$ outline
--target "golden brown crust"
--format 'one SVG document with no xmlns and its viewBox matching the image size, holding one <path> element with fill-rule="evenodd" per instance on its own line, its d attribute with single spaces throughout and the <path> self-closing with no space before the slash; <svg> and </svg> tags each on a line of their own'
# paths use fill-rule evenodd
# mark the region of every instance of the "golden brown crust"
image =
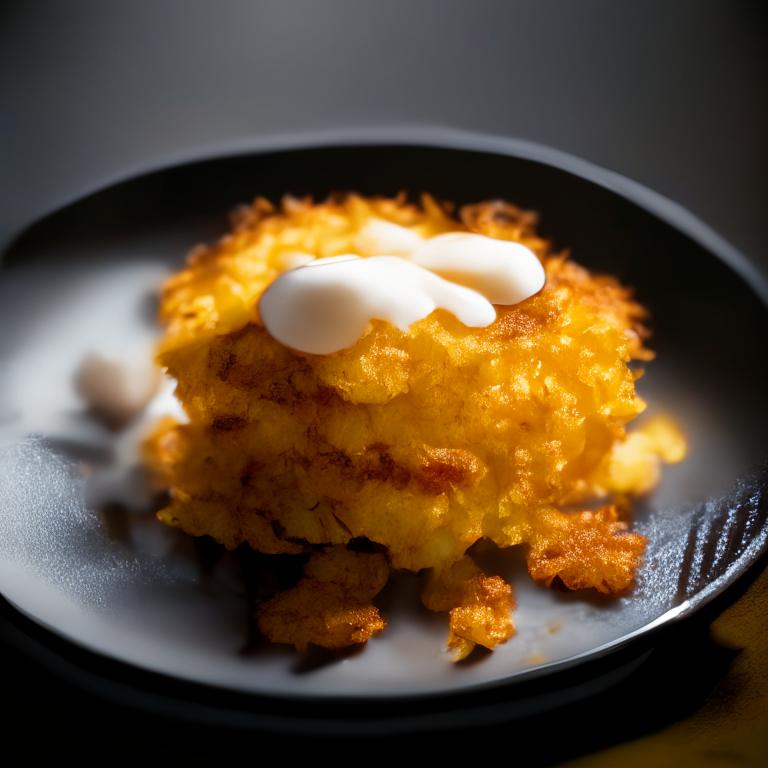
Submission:
<svg viewBox="0 0 768 768">
<path fill-rule="evenodd" d="M 286 197 L 279 212 L 263 199 L 238 213 L 233 233 L 214 246 L 194 251 L 187 269 L 168 280 L 160 312 L 168 327 L 157 358 L 178 381 L 177 393 L 192 421 L 187 425 L 167 425 L 150 439 L 149 457 L 171 490 L 171 504 L 159 517 L 196 535 L 207 533 L 231 548 L 244 541 L 266 553 L 299 553 L 364 537 L 384 548 L 393 567 L 450 574 L 474 542 L 485 536 L 502 546 L 530 543 L 532 575 L 550 583 L 556 574 L 569 586 L 614 591 L 627 587 L 640 560 L 644 539 L 620 534 L 620 525 L 605 511 L 590 519 L 559 515 L 556 506 L 615 491 L 626 495 L 653 482 L 655 462 L 671 455 L 667 438 L 642 441 L 632 458 L 609 459 L 625 437 L 625 425 L 644 409 L 627 362 L 654 356 L 644 345 L 646 312 L 614 278 L 592 274 L 551 249 L 535 232 L 536 216 L 500 200 L 463 207 L 458 222 L 449 215 L 450 208 L 425 195 L 418 207 L 404 200 L 345 195 L 320 204 Z M 497 307 L 498 319 L 486 328 L 469 328 L 441 309 L 404 331 L 374 319 L 361 339 L 350 348 L 325 356 L 293 352 L 270 337 L 258 318 L 258 297 L 280 272 L 286 254 L 301 253 L 324 257 L 371 247 L 359 233 L 375 217 L 396 223 L 426 237 L 449 231 L 473 231 L 526 244 L 542 259 L 547 279 L 542 291 L 512 307 Z M 476 574 L 467 577 L 466 594 L 451 609 L 452 643 L 466 651 L 469 642 L 494 643 L 505 633 L 503 588 L 493 579 Z M 279 598 L 264 616 L 298 612 L 312 594 L 321 604 L 335 592 L 310 580 L 290 597 Z M 648 471 L 628 472 L 641 454 Z M 365 627 L 376 624 L 366 612 Z M 566 547 L 569 534 L 578 543 Z"/>
<path fill-rule="evenodd" d="M 532 539 L 527 561 L 529 572 L 535 580 L 541 580 L 549 587 L 557 576 L 566 587 L 573 590 L 591 588 L 606 594 L 622 591 L 630 585 L 648 540 L 637 534 L 627 532 L 627 524 L 620 521 L 616 506 L 607 505 L 596 512 L 585 512 L 567 515 L 552 511 L 547 514 Z"/>
<path fill-rule="evenodd" d="M 469 556 L 465 555 L 462 559 L 445 569 L 432 572 L 422 595 L 422 601 L 427 608 L 436 612 L 449 612 L 450 617 L 448 647 L 453 650 L 455 661 L 466 657 L 477 644 L 492 649 L 498 644 L 506 642 L 515 632 L 511 614 L 515 604 L 512 588 L 498 576 L 485 576 Z"/>
<path fill-rule="evenodd" d="M 304 568 L 304 576 L 294 588 L 282 592 L 257 610 L 258 629 L 273 642 L 291 644 L 303 652 L 310 642 L 332 650 L 365 642 L 375 633 L 383 629 L 385 624 L 371 601 L 386 583 L 389 573 L 389 567 L 385 556 L 377 553 L 359 553 L 340 547 L 333 547 L 313 555 Z"/>
</svg>

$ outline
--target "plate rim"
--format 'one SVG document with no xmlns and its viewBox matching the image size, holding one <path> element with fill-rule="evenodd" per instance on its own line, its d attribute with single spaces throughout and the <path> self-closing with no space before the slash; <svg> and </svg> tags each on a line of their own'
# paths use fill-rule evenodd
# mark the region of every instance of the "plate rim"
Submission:
<svg viewBox="0 0 768 768">
<path fill-rule="evenodd" d="M 736 272 L 768 308 L 768 277 L 748 257 L 710 226 L 682 205 L 655 190 L 620 173 L 560 149 L 532 141 L 437 125 L 366 126 L 286 132 L 206 144 L 186 152 L 172 153 L 157 157 L 122 172 L 114 173 L 71 194 L 43 211 L 33 220 L 26 223 L 0 249 L 0 257 L 10 250 L 23 234 L 50 216 L 86 198 L 125 182 L 151 174 L 199 162 L 220 160 L 248 154 L 252 155 L 337 147 L 366 147 L 407 146 L 482 152 L 533 161 L 565 171 L 616 193 L 676 228 L 724 262 Z"/>
</svg>

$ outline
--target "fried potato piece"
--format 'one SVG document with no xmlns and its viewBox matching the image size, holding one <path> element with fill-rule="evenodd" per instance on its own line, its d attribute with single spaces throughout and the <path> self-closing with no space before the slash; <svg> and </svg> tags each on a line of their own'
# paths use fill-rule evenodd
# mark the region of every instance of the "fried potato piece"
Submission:
<svg viewBox="0 0 768 768">
<path fill-rule="evenodd" d="M 607 492 L 638 495 L 652 490 L 659 482 L 661 471 L 661 463 L 675 463 L 684 459 L 687 451 L 686 441 L 679 428 L 668 416 L 657 416 L 642 427 L 629 435 L 625 441 L 618 441 L 596 469 L 592 478 L 592 487 L 603 488 Z"/>
<path fill-rule="evenodd" d="M 412 570 L 445 566 L 461 558 L 468 547 L 485 534 L 503 546 L 522 542 L 517 530 L 531 508 L 554 505 L 595 469 L 617 439 L 624 439 L 624 424 L 642 410 L 626 360 L 647 355 L 641 344 L 643 311 L 614 279 L 594 275 L 559 256 L 547 256 L 549 246 L 530 230 L 530 216 L 502 203 L 489 204 L 479 222 L 494 221 L 494 234 L 519 238 L 543 256 L 548 280 L 542 292 L 513 307 L 499 307 L 499 319 L 488 328 L 470 329 L 440 310 L 403 332 L 382 321 L 372 321 L 368 332 L 354 347 L 326 356 L 295 353 L 273 340 L 259 323 L 254 302 L 277 271 L 277 259 L 287 248 L 326 256 L 351 249 L 367 220 L 383 216 L 424 236 L 462 227 L 426 198 L 423 210 L 394 201 L 366 201 L 353 197 L 316 206 L 292 201 L 282 213 L 265 217 L 264 203 L 258 203 L 229 240 L 192 258 L 189 269 L 169 281 L 161 310 L 170 324 L 158 359 L 179 382 L 177 392 L 193 423 L 179 429 L 189 447 L 172 458 L 173 518 L 184 530 L 200 533 L 200 507 L 220 499 L 215 536 L 231 547 L 245 530 L 242 509 L 257 510 L 283 540 L 311 544 L 343 543 L 343 536 L 364 536 L 387 547 L 393 566 Z M 265 539 L 260 525 L 258 538 L 250 533 L 245 539 L 258 548 Z M 242 481 L 244 465 L 259 468 Z M 198 311 L 201 294 L 212 312 Z M 200 456 L 217 469 L 208 473 Z M 505 519 L 493 514 L 501 502 Z M 237 283 L 241 299 L 232 298 Z"/>
<path fill-rule="evenodd" d="M 543 514 L 538 533 L 533 535 L 527 561 L 529 572 L 533 578 L 550 586 L 555 577 L 559 577 L 564 585 L 572 590 L 590 588 L 606 594 L 624 590 L 630 585 L 648 540 L 635 533 L 626 533 L 627 525 L 619 520 L 619 515 L 615 505 L 607 505 L 596 512 L 585 512 L 567 515 L 552 510 Z"/>
<path fill-rule="evenodd" d="M 304 576 L 294 588 L 282 592 L 257 610 L 258 629 L 273 642 L 292 644 L 300 651 L 305 651 L 309 642 L 332 650 L 366 642 L 373 634 L 383 629 L 385 624 L 371 601 L 386 583 L 389 573 L 387 559 L 383 554 L 355 552 L 341 547 L 331 547 L 313 555 L 304 568 Z"/>
<path fill-rule="evenodd" d="M 266 553 L 298 553 L 363 537 L 384 547 L 392 567 L 450 575 L 471 545 L 484 536 L 505 547 L 529 542 L 535 578 L 613 591 L 627 587 L 642 554 L 642 538 L 619 535 L 620 524 L 599 512 L 593 525 L 561 516 L 556 507 L 596 494 L 644 492 L 655 479 L 658 460 L 683 456 L 662 433 L 626 441 L 625 425 L 645 408 L 626 362 L 654 357 L 645 346 L 644 310 L 614 278 L 593 274 L 557 253 L 535 232 L 536 216 L 499 200 L 461 208 L 458 221 L 427 195 L 418 206 L 404 200 L 345 195 L 320 204 L 286 197 L 279 211 L 261 198 L 238 214 L 232 234 L 215 245 L 195 250 L 186 269 L 166 282 L 160 312 L 167 328 L 157 359 L 179 383 L 176 392 L 190 418 L 190 424 L 167 426 L 151 436 L 146 455 L 170 489 L 171 502 L 159 518 L 195 535 L 209 534 L 230 548 L 245 542 Z M 485 328 L 469 328 L 441 309 L 404 331 L 375 319 L 354 346 L 326 356 L 291 351 L 268 335 L 258 315 L 258 298 L 279 273 L 311 258 L 354 252 L 376 256 L 378 245 L 403 249 L 413 240 L 450 231 L 470 231 L 526 244 L 543 262 L 547 280 L 541 292 L 513 306 L 497 306 L 497 321 Z M 469 596 L 452 606 L 452 639 L 465 644 L 498 642 L 479 605 L 502 587 L 467 573 Z"/>
<path fill-rule="evenodd" d="M 480 570 L 469 556 L 465 555 L 461 560 L 440 571 L 432 571 L 422 596 L 422 601 L 427 608 L 436 612 L 450 611 L 448 647 L 454 651 L 454 660 L 462 660 L 472 651 L 477 643 L 492 650 L 497 644 L 506 642 L 515 632 L 511 614 L 515 604 L 512 588 L 498 576 L 487 576 Z"/>
</svg>

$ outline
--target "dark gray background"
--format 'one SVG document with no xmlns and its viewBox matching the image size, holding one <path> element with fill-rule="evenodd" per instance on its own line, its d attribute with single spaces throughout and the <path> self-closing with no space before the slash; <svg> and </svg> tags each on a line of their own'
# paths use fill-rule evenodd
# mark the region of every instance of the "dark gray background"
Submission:
<svg viewBox="0 0 768 768">
<path fill-rule="evenodd" d="M 759 3 L 729 0 L 331 0 L 160 0 L 69 0 L 62 2 L 19 0 L 0 7 L 0 246 L 45 212 L 109 181 L 164 164 L 218 152 L 260 138 L 339 127 L 439 125 L 534 141 L 561 149 L 627 175 L 686 206 L 768 271 L 766 127 L 768 122 L 764 11 Z"/>
</svg>

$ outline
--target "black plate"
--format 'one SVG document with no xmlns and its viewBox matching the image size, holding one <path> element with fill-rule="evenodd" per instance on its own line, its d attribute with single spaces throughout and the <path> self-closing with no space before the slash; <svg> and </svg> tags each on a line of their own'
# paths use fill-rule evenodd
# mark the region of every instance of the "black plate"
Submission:
<svg viewBox="0 0 768 768">
<path fill-rule="evenodd" d="M 394 195 L 403 189 L 415 196 L 424 191 L 459 204 L 500 197 L 543 213 L 540 230 L 560 247 L 568 247 L 577 261 L 594 270 L 608 272 L 636 288 L 637 296 L 652 309 L 653 344 L 660 360 L 674 361 L 672 378 L 662 376 L 661 394 L 673 378 L 679 403 L 681 385 L 691 387 L 690 421 L 699 407 L 702 424 L 717 421 L 719 432 L 706 448 L 706 459 L 683 479 L 689 506 L 681 512 L 691 521 L 671 578 L 676 589 L 658 619 L 590 653 L 550 665 L 534 679 L 525 674 L 498 681 L 494 690 L 465 691 L 408 702 L 408 717 L 393 714 L 403 699 L 327 702 L 325 730 L 376 733 L 471 724 L 470 711 L 498 721 L 512 719 L 592 694 L 632 674 L 647 655 L 654 630 L 700 608 L 748 570 L 765 548 L 766 512 L 762 476 L 728 494 L 729 484 L 756 471 L 768 445 L 768 404 L 763 396 L 762 357 L 768 324 L 766 285 L 743 257 L 683 209 L 633 182 L 565 155 L 520 143 L 467 138 L 440 147 L 441 140 L 413 142 L 402 136 L 390 144 L 340 141 L 206 160 L 156 171 L 99 191 L 47 217 L 21 236 L 5 256 L 8 269 L 32 263 L 46 251 L 95 242 L 119 244 L 155 228 L 188 227 L 191 238 L 212 238 L 226 231 L 225 212 L 259 194 L 277 202 L 284 193 L 321 199 L 334 191 L 353 190 L 368 195 Z M 316 701 L 277 703 L 274 698 L 240 694 L 164 677 L 88 653 L 40 629 L 6 605 L 9 636 L 20 632 L 35 640 L 41 662 L 55 666 L 57 657 L 89 691 L 149 709 L 169 707 L 180 717 L 271 729 L 316 732 Z M 639 509 L 640 522 L 660 513 L 673 517 L 671 510 Z M 125 690 L 126 677 L 132 678 L 133 695 Z M 414 719 L 414 707 L 425 716 Z M 719 492 L 719 502 L 707 504 Z"/>
</svg>

